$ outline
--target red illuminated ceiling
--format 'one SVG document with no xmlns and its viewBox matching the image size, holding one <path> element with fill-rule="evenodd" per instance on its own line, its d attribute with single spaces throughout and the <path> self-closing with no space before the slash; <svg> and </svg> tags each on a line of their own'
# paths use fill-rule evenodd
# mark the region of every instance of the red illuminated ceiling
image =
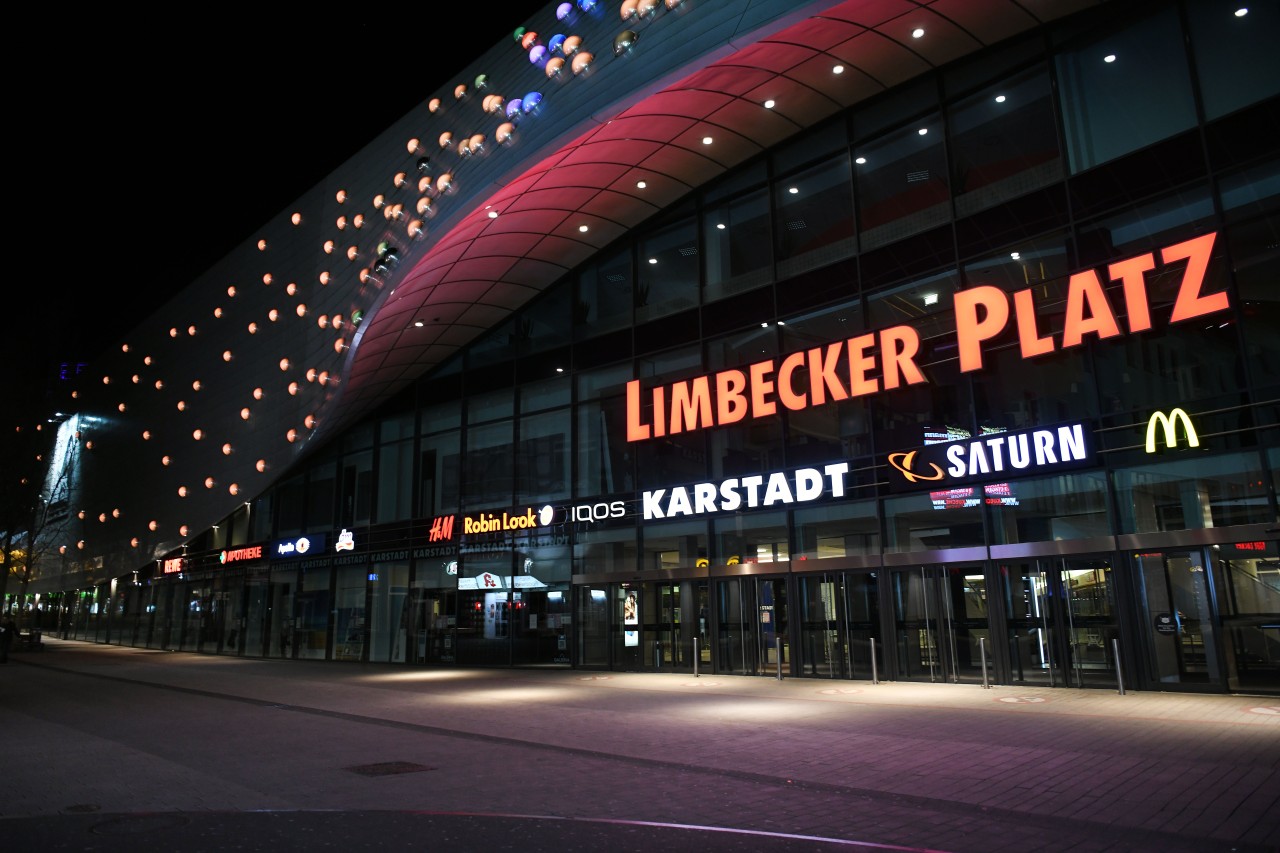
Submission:
<svg viewBox="0 0 1280 853">
<path fill-rule="evenodd" d="M 583 261 L 676 200 L 763 151 L 863 99 L 1040 23 L 1028 6 L 1048 20 L 1097 4 L 1099 0 L 1023 3 L 1012 0 L 847 0 L 764 38 L 639 101 L 560 148 L 479 205 L 398 279 L 394 290 L 364 326 L 344 384 L 341 406 L 345 413 L 367 411 L 499 323 Z"/>
</svg>

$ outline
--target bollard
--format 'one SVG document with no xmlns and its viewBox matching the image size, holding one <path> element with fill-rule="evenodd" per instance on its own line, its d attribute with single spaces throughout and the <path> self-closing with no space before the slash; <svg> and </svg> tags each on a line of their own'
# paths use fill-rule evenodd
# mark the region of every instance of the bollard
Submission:
<svg viewBox="0 0 1280 853">
<path fill-rule="evenodd" d="M 983 689 L 991 689 L 988 680 L 987 659 L 985 649 L 985 637 L 980 637 L 980 654 L 982 661 L 982 667 Z"/>
<path fill-rule="evenodd" d="M 878 677 L 876 647 L 876 641 L 874 637 L 870 637 L 870 650 L 872 674 L 872 684 L 879 684 Z"/>
<path fill-rule="evenodd" d="M 695 678 L 699 677 L 698 669 L 700 656 L 699 651 L 699 638 L 695 637 L 693 641 L 693 673 Z"/>
<path fill-rule="evenodd" d="M 1118 685 L 1118 695 L 1126 695 L 1118 646 L 1118 638 L 1113 638 L 1112 643 L 1114 660 L 1115 660 Z"/>
<path fill-rule="evenodd" d="M 781 681 L 783 680 L 782 659 L 782 642 L 780 636 L 775 639 L 775 644 L 777 660 L 777 680 Z"/>
</svg>

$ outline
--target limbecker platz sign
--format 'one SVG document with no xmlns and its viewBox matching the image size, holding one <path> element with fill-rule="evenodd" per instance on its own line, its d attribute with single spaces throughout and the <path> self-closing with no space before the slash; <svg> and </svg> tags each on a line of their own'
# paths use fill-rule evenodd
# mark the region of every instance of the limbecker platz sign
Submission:
<svg viewBox="0 0 1280 853">
<path fill-rule="evenodd" d="M 1095 458 L 1092 430 L 1083 422 L 1009 432 L 995 433 L 974 438 L 930 444 L 920 448 L 888 454 L 887 467 L 890 490 L 895 492 L 949 489 L 1015 476 L 1031 476 L 1091 465 Z"/>
<path fill-rule="evenodd" d="M 647 388 L 638 379 L 626 383 L 627 441 L 635 442 L 776 415 L 781 408 L 796 411 L 929 381 L 916 362 L 921 346 L 919 331 L 911 325 L 898 325 L 734 369 Z M 1227 292 L 1202 292 L 1216 233 L 1211 233 L 1108 265 L 1105 272 L 1111 282 L 1121 283 L 1113 306 L 1097 270 L 1090 269 L 1069 276 L 1061 333 L 1041 333 L 1036 286 L 1010 293 L 986 284 L 956 292 L 952 298 L 960 372 L 983 369 L 984 347 L 1015 328 L 1022 357 L 1028 359 L 1079 346 L 1091 338 L 1106 340 L 1153 329 L 1145 274 L 1185 262 L 1170 320 L 1176 323 L 1229 309 Z"/>
</svg>

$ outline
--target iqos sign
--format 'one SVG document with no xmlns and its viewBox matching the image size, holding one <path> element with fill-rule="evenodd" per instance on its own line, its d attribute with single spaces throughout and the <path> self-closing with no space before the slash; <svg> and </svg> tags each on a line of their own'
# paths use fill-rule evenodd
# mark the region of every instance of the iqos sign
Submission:
<svg viewBox="0 0 1280 853">
<path fill-rule="evenodd" d="M 605 521 L 624 517 L 626 513 L 625 501 L 617 500 L 610 502 L 603 502 L 591 504 L 581 504 L 566 508 L 568 520 L 572 522 L 589 523 Z"/>
</svg>

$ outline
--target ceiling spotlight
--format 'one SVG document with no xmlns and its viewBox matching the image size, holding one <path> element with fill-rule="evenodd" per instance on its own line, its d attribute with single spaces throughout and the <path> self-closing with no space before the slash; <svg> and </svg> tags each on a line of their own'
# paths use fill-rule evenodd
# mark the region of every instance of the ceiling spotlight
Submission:
<svg viewBox="0 0 1280 853">
<path fill-rule="evenodd" d="M 702 144 L 707 145 L 711 145 L 714 139 L 710 136 L 706 136 L 702 138 Z"/>
<path fill-rule="evenodd" d="M 866 164 L 867 161 L 865 157 L 858 157 L 854 160 L 856 164 L 861 165 Z"/>
<path fill-rule="evenodd" d="M 1116 60 L 1116 54 L 1109 54 L 1104 57 L 1104 62 L 1109 63 L 1114 63 Z"/>
<path fill-rule="evenodd" d="M 916 39 L 922 38 L 925 32 L 923 28 L 917 28 L 912 31 L 912 37 Z"/>
<path fill-rule="evenodd" d="M 845 70 L 843 65 L 835 65 L 831 71 L 835 74 L 842 74 Z"/>
<path fill-rule="evenodd" d="M 995 101 L 998 103 L 1003 103 L 1006 101 L 1006 97 L 1004 94 L 996 96 Z"/>
<path fill-rule="evenodd" d="M 764 108 L 769 109 L 773 109 L 776 102 L 772 99 L 767 99 L 763 104 Z"/>
<path fill-rule="evenodd" d="M 1248 7 L 1244 7 L 1237 9 L 1233 14 L 1237 17 L 1243 17 L 1248 14 Z"/>
<path fill-rule="evenodd" d="M 641 180 L 636 183 L 637 188 L 642 189 L 646 188 L 647 184 L 645 180 Z"/>
<path fill-rule="evenodd" d="M 918 134 L 922 136 L 927 135 L 929 129 L 925 128 L 921 128 L 918 130 Z"/>
<path fill-rule="evenodd" d="M 586 233 L 589 229 L 589 226 L 585 225 L 580 225 L 578 230 L 582 233 Z"/>
</svg>

